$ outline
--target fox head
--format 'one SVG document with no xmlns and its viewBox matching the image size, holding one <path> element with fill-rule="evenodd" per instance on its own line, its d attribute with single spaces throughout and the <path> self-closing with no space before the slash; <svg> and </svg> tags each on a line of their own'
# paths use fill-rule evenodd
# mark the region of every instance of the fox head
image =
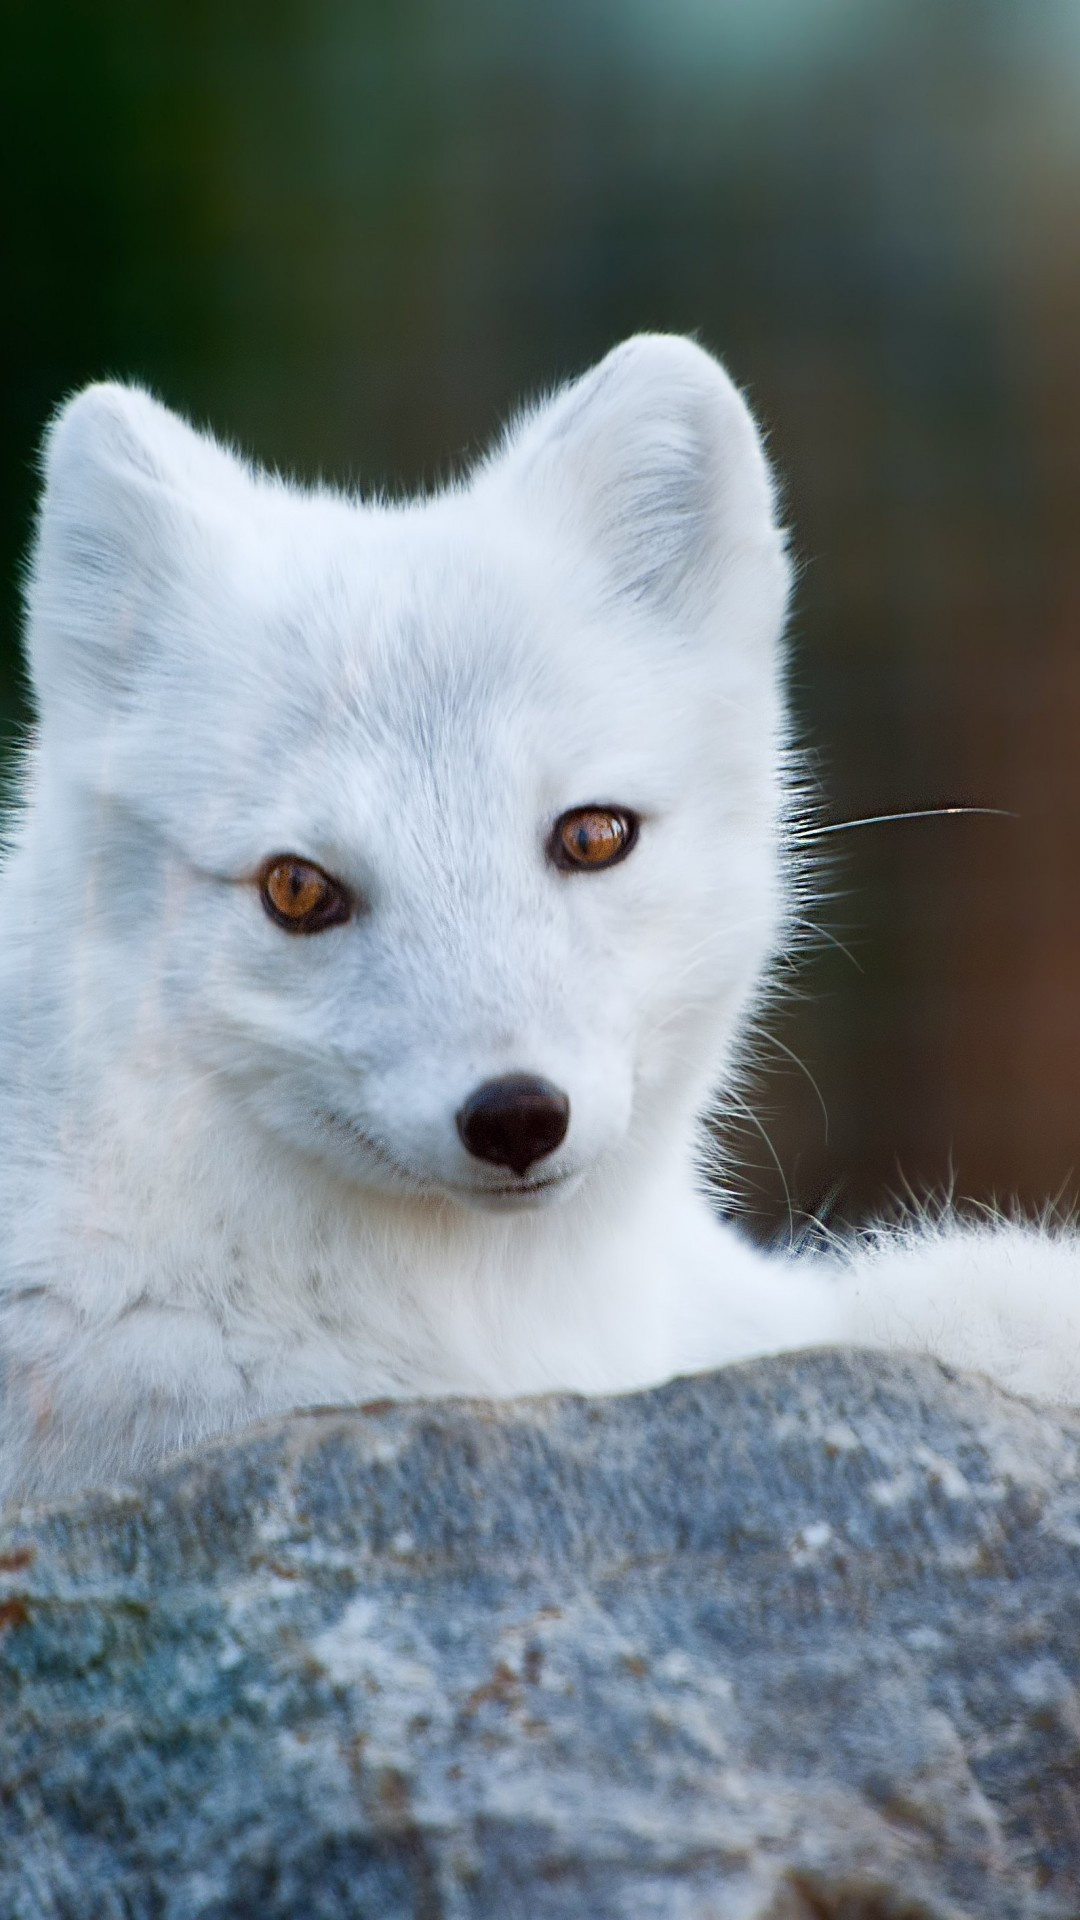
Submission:
<svg viewBox="0 0 1080 1920">
<path fill-rule="evenodd" d="M 468 479 L 435 496 L 396 506 L 299 488 L 257 471 L 132 387 L 95 385 L 70 400 L 51 427 L 29 597 L 29 653 L 39 718 L 25 827 L 39 881 L 32 938 L 69 954 L 60 992 L 74 996 L 87 1046 L 153 1074 L 189 1073 L 247 1123 L 355 1184 L 494 1207 L 533 1206 L 566 1194 L 638 1144 L 684 1134 L 720 1070 L 773 942 L 782 908 L 783 722 L 777 665 L 789 575 L 766 462 L 748 408 L 717 361 L 686 339 L 644 336 L 628 341 L 580 379 L 520 418 Z"/>
</svg>

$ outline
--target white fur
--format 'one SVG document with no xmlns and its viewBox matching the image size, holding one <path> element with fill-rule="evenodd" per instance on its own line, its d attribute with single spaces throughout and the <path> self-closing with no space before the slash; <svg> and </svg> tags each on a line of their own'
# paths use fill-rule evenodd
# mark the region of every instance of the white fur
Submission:
<svg viewBox="0 0 1080 1920">
<path fill-rule="evenodd" d="M 640 337 L 520 422 L 466 484 L 400 507 L 299 490 L 254 471 L 134 388 L 93 386 L 65 406 L 49 433 L 27 637 L 40 718 L 3 885 L 0 938 L 2 1481 L 10 1492 L 50 1492 L 122 1472 L 210 1434 L 294 1405 L 412 1394 L 624 1389 L 755 1353 L 847 1337 L 934 1345 L 1013 1377 L 1010 1337 L 981 1339 L 977 1282 L 997 1243 L 970 1258 L 937 1239 L 836 1263 L 762 1255 L 713 1218 L 696 1173 L 698 1118 L 731 1061 L 785 921 L 786 805 L 780 647 L 789 574 L 761 445 L 745 404 L 719 364 L 687 340 Z M 570 1095 L 571 1128 L 542 1170 L 561 1182 L 543 1194 L 494 1193 L 510 1176 L 465 1152 L 453 1116 L 479 1083 L 512 1071 L 540 1074 Z M 365 906 L 347 925 L 296 938 L 266 917 L 253 876 L 275 851 L 306 855 L 353 889 Z M 1020 1370 L 1020 1385 L 1072 1393 L 1079 1379 L 1071 1250 L 1052 1254 L 1051 1331 L 1030 1296 L 1048 1270 L 1043 1242 L 1005 1236 L 1049 1371 Z M 561 873 L 544 852 L 557 815 L 587 802 L 621 804 L 643 816 L 639 844 L 608 872 Z"/>
</svg>

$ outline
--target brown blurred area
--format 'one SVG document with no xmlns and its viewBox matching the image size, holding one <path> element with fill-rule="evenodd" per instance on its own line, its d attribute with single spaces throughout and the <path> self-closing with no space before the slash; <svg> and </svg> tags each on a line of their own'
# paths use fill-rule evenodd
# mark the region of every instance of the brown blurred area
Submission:
<svg viewBox="0 0 1080 1920">
<path fill-rule="evenodd" d="M 1000 808 L 1008 818 L 950 817 L 853 830 L 835 869 L 841 896 L 821 922 L 849 944 L 854 981 L 834 952 L 813 968 L 818 1003 L 796 1008 L 788 1039 L 812 1068 L 829 1112 L 828 1138 L 815 1095 L 802 1088 L 792 1113 L 775 1080 L 769 1129 L 786 1176 L 764 1174 L 782 1231 L 791 1229 L 786 1206 L 859 1219 L 893 1200 L 936 1195 L 1068 1211 L 1077 1199 L 1080 1072 L 1080 542 L 1080 67 L 1042 68 L 1018 10 L 943 8 L 928 37 L 862 98 L 869 149 L 890 147 L 909 215 L 911 252 L 895 256 L 891 314 L 879 317 L 873 359 L 863 325 L 849 355 L 819 337 L 817 375 L 783 398 L 777 437 L 794 480 L 796 541 L 811 558 L 795 665 L 814 739 L 825 739 L 828 812 L 838 818 L 958 802 Z"/>
<path fill-rule="evenodd" d="M 4 237 L 1 688 L 10 738 L 25 718 L 16 669 L 17 561 L 29 535 L 35 445 L 51 407 L 76 384 L 105 372 L 138 377 L 272 464 L 398 488 L 435 480 L 480 444 L 515 398 L 577 370 L 637 327 L 694 330 L 729 362 L 768 428 L 803 569 L 793 624 L 793 691 L 827 820 L 966 803 L 1004 810 L 855 829 L 828 839 L 828 893 L 812 916 L 821 931 L 760 1049 L 755 1125 L 732 1130 L 748 1217 L 760 1231 L 786 1233 L 808 1213 L 860 1219 L 904 1188 L 1071 1205 L 1080 1171 L 1073 1116 L 1080 1108 L 1080 541 L 1080 11 L 1060 0 L 551 0 L 542 8 L 491 0 L 269 0 L 257 11 L 206 1 L 6 0 L 0 111 Z"/>
</svg>

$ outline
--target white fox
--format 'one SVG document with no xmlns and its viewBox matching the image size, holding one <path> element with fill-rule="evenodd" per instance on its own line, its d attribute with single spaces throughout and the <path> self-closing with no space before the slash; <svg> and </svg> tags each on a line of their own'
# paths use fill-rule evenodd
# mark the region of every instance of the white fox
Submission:
<svg viewBox="0 0 1080 1920">
<path fill-rule="evenodd" d="M 167 1452 L 281 1409 L 383 1396 L 621 1390 L 775 1349 L 844 1340 L 923 1346 L 1053 1397 L 1080 1392 L 1080 1286 L 1072 1243 L 1021 1230 L 932 1232 L 825 1260 L 763 1254 L 714 1217 L 699 1169 L 699 1119 L 726 1075 L 789 919 L 791 825 L 780 642 L 790 575 L 762 446 L 744 401 L 717 361 L 686 339 L 641 336 L 518 422 L 466 482 L 409 505 L 372 504 L 267 478 L 132 387 L 92 386 L 65 406 L 51 429 L 29 595 L 28 646 L 40 724 L 25 767 L 0 913 L 1 1483 L 9 1495 L 49 1494 L 138 1469 Z"/>
</svg>

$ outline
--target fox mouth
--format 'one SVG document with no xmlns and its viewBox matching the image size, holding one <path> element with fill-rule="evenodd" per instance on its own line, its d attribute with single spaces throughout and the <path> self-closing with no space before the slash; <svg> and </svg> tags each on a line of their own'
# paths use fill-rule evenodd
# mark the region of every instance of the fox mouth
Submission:
<svg viewBox="0 0 1080 1920">
<path fill-rule="evenodd" d="M 499 1212 L 544 1203 L 547 1199 L 569 1190 L 577 1184 L 580 1175 L 575 1169 L 531 1180 L 519 1179 L 499 1184 L 489 1183 L 446 1183 L 446 1190 L 456 1198 L 481 1208 L 491 1201 Z"/>
<path fill-rule="evenodd" d="M 500 1195 L 517 1195 L 537 1193 L 561 1186 L 570 1177 L 567 1173 L 530 1181 L 522 1179 L 499 1185 L 486 1184 L 475 1191 Z"/>
</svg>

